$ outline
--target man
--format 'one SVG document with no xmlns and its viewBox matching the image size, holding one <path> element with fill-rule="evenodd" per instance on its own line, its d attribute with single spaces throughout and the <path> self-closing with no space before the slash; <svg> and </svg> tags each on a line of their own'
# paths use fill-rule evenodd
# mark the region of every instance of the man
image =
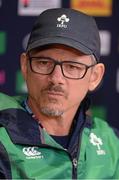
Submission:
<svg viewBox="0 0 119 180">
<path fill-rule="evenodd" d="M 118 138 L 111 127 L 103 120 L 96 118 L 92 119 L 85 114 L 89 106 L 88 93 L 96 89 L 99 85 L 103 77 L 105 67 L 100 61 L 100 43 L 99 34 L 95 20 L 91 17 L 80 12 L 70 9 L 58 8 L 60 9 L 50 9 L 45 11 L 40 15 L 35 23 L 30 36 L 26 52 L 21 55 L 21 69 L 28 88 L 28 97 L 12 98 L 1 93 L 0 118 L 0 139 L 1 143 L 0 148 L 0 170 L 1 178 L 12 179 L 98 179 L 114 179 L 119 178 L 119 143 Z"/>
</svg>

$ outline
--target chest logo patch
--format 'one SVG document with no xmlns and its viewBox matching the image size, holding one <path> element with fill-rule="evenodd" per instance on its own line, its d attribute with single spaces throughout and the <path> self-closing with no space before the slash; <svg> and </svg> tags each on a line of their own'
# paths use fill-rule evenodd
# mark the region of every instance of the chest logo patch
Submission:
<svg viewBox="0 0 119 180">
<path fill-rule="evenodd" d="M 96 136 L 94 133 L 90 133 L 90 142 L 92 145 L 97 147 L 97 151 L 96 149 L 97 155 L 105 155 L 106 154 L 105 150 L 103 150 L 101 146 L 103 145 L 103 142 L 101 138 Z"/>
<path fill-rule="evenodd" d="M 40 159 L 44 158 L 41 152 L 39 152 L 38 147 L 24 147 L 23 150 L 24 155 L 26 155 L 26 159 Z"/>
</svg>

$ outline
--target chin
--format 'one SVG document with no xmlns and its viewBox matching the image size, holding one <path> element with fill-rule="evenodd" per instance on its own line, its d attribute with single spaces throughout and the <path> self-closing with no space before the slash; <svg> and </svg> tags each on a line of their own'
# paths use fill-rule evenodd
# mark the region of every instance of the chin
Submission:
<svg viewBox="0 0 119 180">
<path fill-rule="evenodd" d="M 51 108 L 53 107 L 42 107 L 41 109 L 41 113 L 47 116 L 54 117 L 58 117 L 63 115 L 64 111 L 61 109 L 55 107 Z"/>
</svg>

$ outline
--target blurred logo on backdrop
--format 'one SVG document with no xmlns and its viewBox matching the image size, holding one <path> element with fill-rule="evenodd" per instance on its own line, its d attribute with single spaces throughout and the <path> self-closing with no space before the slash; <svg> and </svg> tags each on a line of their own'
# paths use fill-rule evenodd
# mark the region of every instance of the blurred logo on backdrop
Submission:
<svg viewBox="0 0 119 180">
<path fill-rule="evenodd" d="M 105 30 L 101 30 L 99 31 L 101 42 L 101 55 L 104 56 L 108 56 L 110 54 L 111 48 L 111 33 L 109 31 Z"/>
<path fill-rule="evenodd" d="M 23 16 L 36 16 L 40 14 L 40 13 L 46 9 L 52 8 L 56 8 L 61 7 L 61 0 L 18 0 L 18 15 Z"/>
<path fill-rule="evenodd" d="M 2 5 L 2 0 L 0 0 L 0 8 Z"/>
<path fill-rule="evenodd" d="M 96 106 L 92 106 L 91 111 L 90 109 L 89 115 L 93 115 L 91 116 L 96 117 L 103 119 L 103 120 L 107 120 L 107 110 L 105 106 L 100 106 L 94 105 Z"/>
<path fill-rule="evenodd" d="M 2 31 L 0 31 L 0 55 L 1 55 L 5 54 L 6 50 L 6 32 Z"/>
<path fill-rule="evenodd" d="M 5 70 L 0 70 L 0 85 L 4 85 L 6 81 L 6 74 Z"/>
<path fill-rule="evenodd" d="M 112 14 L 112 0 L 70 0 L 70 6 L 71 8 L 79 10 L 86 13 L 90 15 L 97 16 L 111 16 Z"/>
<path fill-rule="evenodd" d="M 23 94 L 27 92 L 27 89 L 26 84 L 23 78 L 22 74 L 20 70 L 19 69 L 16 73 L 16 88 L 15 89 L 16 93 L 20 94 L 24 93 Z"/>
</svg>

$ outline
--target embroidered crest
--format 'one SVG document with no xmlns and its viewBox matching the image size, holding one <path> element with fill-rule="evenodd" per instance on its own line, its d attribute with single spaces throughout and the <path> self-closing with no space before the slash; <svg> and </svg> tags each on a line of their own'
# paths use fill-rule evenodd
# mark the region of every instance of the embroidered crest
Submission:
<svg viewBox="0 0 119 180">
<path fill-rule="evenodd" d="M 90 143 L 94 145 L 92 146 L 97 146 L 97 150 L 96 151 L 98 155 L 105 155 L 106 154 L 105 150 L 101 149 L 101 147 L 103 144 L 102 139 L 98 137 L 93 133 L 91 133 L 90 136 Z"/>
<path fill-rule="evenodd" d="M 57 20 L 57 21 L 61 23 L 56 25 L 58 26 L 57 27 L 63 28 L 67 28 L 67 24 L 65 23 L 67 23 L 71 20 L 64 14 L 62 15 L 60 16 L 62 17 L 58 17 Z"/>
</svg>

